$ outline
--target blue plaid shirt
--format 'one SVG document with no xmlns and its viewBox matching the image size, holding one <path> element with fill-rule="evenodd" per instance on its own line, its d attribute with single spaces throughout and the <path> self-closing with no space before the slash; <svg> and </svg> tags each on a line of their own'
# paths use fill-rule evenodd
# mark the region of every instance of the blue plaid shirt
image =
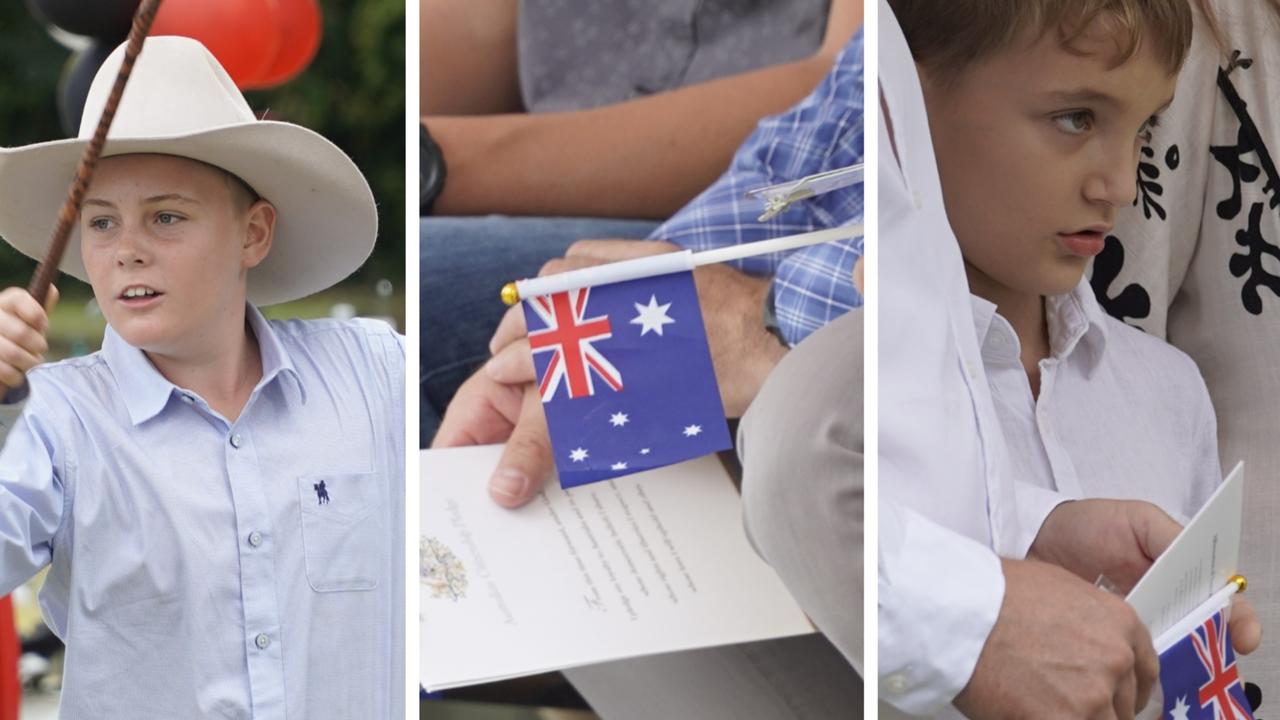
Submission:
<svg viewBox="0 0 1280 720">
<path fill-rule="evenodd" d="M 729 170 L 720 179 L 652 233 L 651 239 L 663 239 L 697 251 L 863 222 L 863 187 L 859 184 L 797 202 L 766 223 L 755 220 L 764 210 L 762 201 L 744 197 L 749 190 L 863 162 L 863 34 L 860 30 L 842 50 L 830 72 L 810 95 L 785 113 L 764 119 L 737 152 Z M 853 266 L 864 250 L 862 237 L 736 261 L 732 265 L 751 275 L 773 275 L 774 310 L 784 339 L 792 345 L 863 301 L 852 282 Z"/>
</svg>

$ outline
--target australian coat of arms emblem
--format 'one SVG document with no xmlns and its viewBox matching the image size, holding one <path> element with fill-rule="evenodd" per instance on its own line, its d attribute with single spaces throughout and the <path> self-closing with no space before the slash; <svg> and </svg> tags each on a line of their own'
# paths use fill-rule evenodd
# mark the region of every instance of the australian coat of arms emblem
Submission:
<svg viewBox="0 0 1280 720">
<path fill-rule="evenodd" d="M 445 544 L 434 538 L 423 536 L 420 540 L 420 579 L 422 584 L 431 590 L 431 598 L 446 598 L 456 601 L 464 597 L 467 587 L 466 569 L 462 563 Z"/>
</svg>

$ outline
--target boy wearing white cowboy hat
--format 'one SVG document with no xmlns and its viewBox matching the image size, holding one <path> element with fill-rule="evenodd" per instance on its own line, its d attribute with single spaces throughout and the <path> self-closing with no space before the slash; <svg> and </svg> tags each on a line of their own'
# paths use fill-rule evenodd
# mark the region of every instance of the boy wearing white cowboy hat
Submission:
<svg viewBox="0 0 1280 720">
<path fill-rule="evenodd" d="M 376 236 L 376 212 L 366 180 L 344 153 L 316 133 L 288 123 L 258 121 L 218 62 L 195 40 L 159 36 L 148 40 L 135 67 L 61 269 L 90 283 L 109 325 L 100 353 L 37 367 L 48 317 L 25 290 L 0 292 L 0 380 L 14 387 L 0 408 L 10 429 L 0 456 L 0 593 L 51 566 L 40 598 L 46 621 L 67 644 L 61 713 L 71 718 L 398 718 L 404 716 L 403 601 L 404 356 L 402 339 L 381 322 L 266 321 L 254 306 L 301 298 L 339 281 L 364 263 Z M 0 236 L 27 255 L 39 255 L 81 149 L 90 135 L 123 56 L 122 46 L 101 67 L 88 96 L 80 138 L 0 150 Z"/>
</svg>

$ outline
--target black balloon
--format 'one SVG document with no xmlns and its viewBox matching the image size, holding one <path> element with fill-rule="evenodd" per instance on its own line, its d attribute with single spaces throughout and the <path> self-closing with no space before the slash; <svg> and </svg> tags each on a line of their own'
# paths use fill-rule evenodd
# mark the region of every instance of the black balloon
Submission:
<svg viewBox="0 0 1280 720">
<path fill-rule="evenodd" d="M 132 18 L 141 0 L 27 0 L 28 7 L 37 18 L 72 34 L 97 38 L 107 41 L 113 46 L 126 38 L 132 23 Z"/>
<path fill-rule="evenodd" d="M 115 47 L 115 43 L 95 41 L 86 49 L 72 56 L 68 61 L 60 80 L 57 95 L 58 112 L 63 131 L 69 137 L 77 136 L 87 94 L 98 69 Z"/>
</svg>

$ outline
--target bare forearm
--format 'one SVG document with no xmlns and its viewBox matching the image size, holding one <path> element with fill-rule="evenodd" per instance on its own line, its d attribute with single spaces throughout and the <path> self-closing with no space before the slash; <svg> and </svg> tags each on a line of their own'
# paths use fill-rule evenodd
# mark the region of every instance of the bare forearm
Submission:
<svg viewBox="0 0 1280 720">
<path fill-rule="evenodd" d="M 420 114 L 461 115 L 519 112 L 522 108 L 517 70 L 517 0 L 420 0 Z"/>
<path fill-rule="evenodd" d="M 650 218 L 667 218 L 712 182 L 728 167 L 733 154 L 761 117 L 783 111 L 804 97 L 830 68 L 834 55 L 823 53 L 810 58 L 597 109 L 563 113 L 423 118 L 445 153 L 449 179 L 435 205 L 436 213 L 462 215 L 490 213 Z"/>
</svg>

